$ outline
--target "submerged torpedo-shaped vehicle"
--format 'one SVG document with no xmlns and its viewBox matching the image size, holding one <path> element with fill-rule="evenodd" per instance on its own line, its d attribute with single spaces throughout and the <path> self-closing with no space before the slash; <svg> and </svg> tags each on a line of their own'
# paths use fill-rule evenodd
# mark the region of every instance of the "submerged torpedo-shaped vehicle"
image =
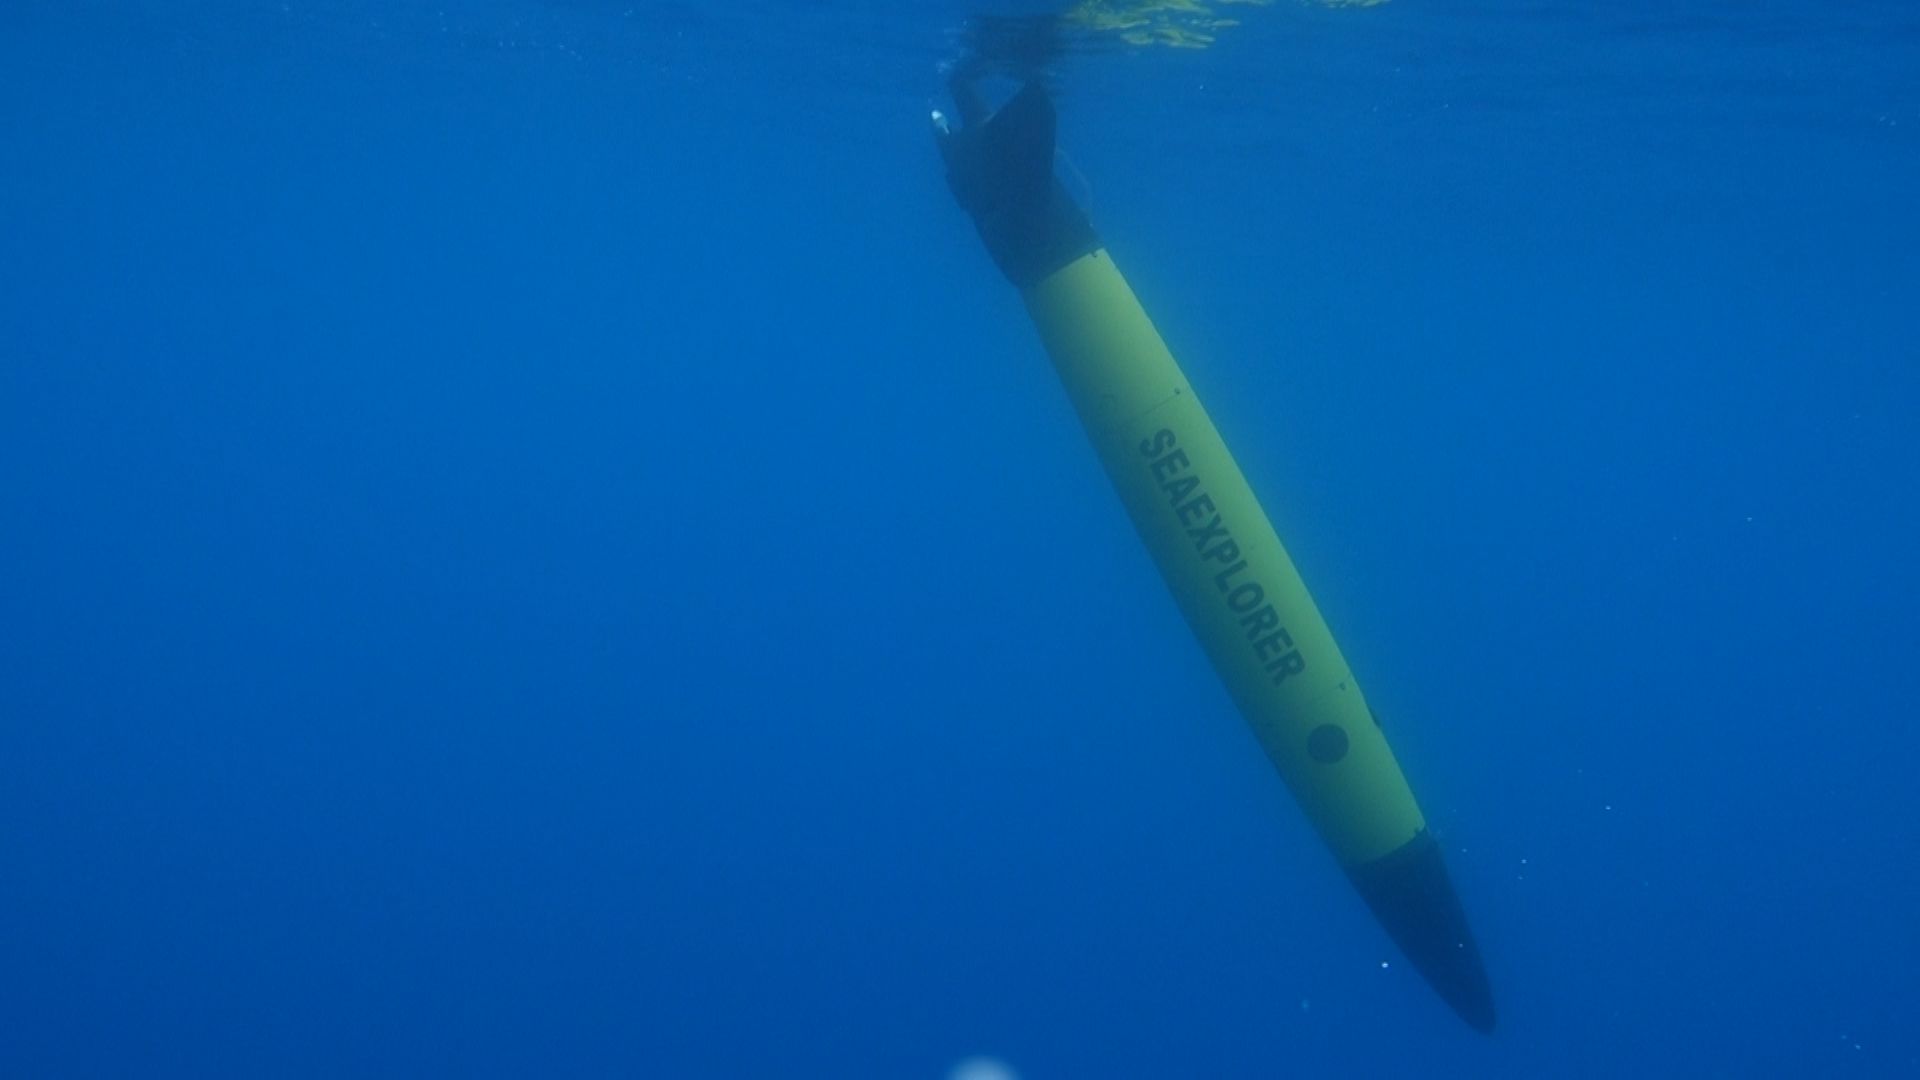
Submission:
<svg viewBox="0 0 1920 1080">
<path fill-rule="evenodd" d="M 1019 290 L 1042 341 L 1116 490 L 1193 631 L 1264 749 L 1361 896 L 1400 949 L 1451 1008 L 1477 1031 L 1492 1032 L 1496 1013 L 1481 957 L 1438 847 L 1355 678 L 1251 488 L 1176 362 L 1091 225 L 1054 174 L 1056 112 L 1042 84 L 1031 82 L 994 111 L 967 77 L 953 80 L 959 124 L 936 111 L 933 124 L 951 188 L 1001 271 Z"/>
</svg>

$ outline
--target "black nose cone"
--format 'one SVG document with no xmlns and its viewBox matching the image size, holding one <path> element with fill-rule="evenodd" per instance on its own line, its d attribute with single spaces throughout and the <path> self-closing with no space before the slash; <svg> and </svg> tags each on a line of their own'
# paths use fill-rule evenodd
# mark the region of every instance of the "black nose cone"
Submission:
<svg viewBox="0 0 1920 1080">
<path fill-rule="evenodd" d="M 1497 1023 L 1490 985 L 1477 947 L 1435 841 L 1425 829 L 1404 846 L 1376 860 L 1347 870 L 1351 880 L 1402 952 L 1449 1006 L 1474 1029 L 1490 1035 Z"/>
</svg>

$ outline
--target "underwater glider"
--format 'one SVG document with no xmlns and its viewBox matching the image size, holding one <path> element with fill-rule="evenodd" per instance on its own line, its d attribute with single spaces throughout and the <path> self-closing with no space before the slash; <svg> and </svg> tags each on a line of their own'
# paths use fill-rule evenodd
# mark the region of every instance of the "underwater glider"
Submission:
<svg viewBox="0 0 1920 1080">
<path fill-rule="evenodd" d="M 1032 82 L 994 112 L 966 77 L 952 83 L 961 127 L 936 111 L 933 119 L 950 186 L 1000 269 L 1018 290 L 1106 471 L 1196 636 L 1267 754 L 1352 882 L 1398 947 L 1453 1010 L 1477 1031 L 1492 1032 L 1496 1014 L 1483 964 L 1435 840 L 1357 683 L 1256 497 L 1175 361 L 1091 226 L 1054 175 L 1055 111 L 1041 84 Z"/>
</svg>

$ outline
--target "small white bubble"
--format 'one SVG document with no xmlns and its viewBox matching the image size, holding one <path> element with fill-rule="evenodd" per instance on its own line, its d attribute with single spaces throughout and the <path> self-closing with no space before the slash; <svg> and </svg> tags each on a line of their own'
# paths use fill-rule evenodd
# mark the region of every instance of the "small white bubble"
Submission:
<svg viewBox="0 0 1920 1080">
<path fill-rule="evenodd" d="M 948 1080 L 1018 1080 L 1017 1074 L 1004 1061 L 984 1055 L 965 1059 L 953 1066 L 948 1075 Z"/>
</svg>

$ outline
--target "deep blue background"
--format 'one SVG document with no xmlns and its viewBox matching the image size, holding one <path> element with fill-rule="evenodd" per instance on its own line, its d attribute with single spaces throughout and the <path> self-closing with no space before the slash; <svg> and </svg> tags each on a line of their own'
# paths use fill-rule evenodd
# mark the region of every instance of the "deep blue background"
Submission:
<svg viewBox="0 0 1920 1080">
<path fill-rule="evenodd" d="M 557 1075 L 937 1077 L 967 1053 L 995 1053 L 1033 1077 L 1912 1075 L 1920 1066 L 1920 830 L 1913 779 L 1920 538 L 1920 18 L 1908 3 L 1539 4 L 1254 9 L 1211 50 L 1084 55 L 1059 71 L 1064 138 L 1106 237 L 1254 479 L 1382 716 L 1448 853 L 1488 957 L 1503 1015 L 1493 1040 L 1467 1032 L 1395 957 L 1256 750 L 1129 531 L 1017 305 L 946 193 L 924 126 L 962 3 L 731 4 L 509 0 L 468 4 L 12 1 L 0 8 L 0 1075 Z"/>
</svg>

